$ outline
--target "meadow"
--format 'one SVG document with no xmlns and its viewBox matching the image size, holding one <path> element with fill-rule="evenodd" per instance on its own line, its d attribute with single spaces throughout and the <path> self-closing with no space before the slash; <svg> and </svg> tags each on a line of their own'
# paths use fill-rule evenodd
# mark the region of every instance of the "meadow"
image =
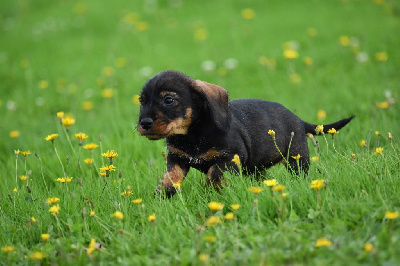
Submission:
<svg viewBox="0 0 400 266">
<path fill-rule="evenodd" d="M 153 0 L 100 2 L 91 0 L 73 1 L 18 0 L 0 2 L 0 112 L 0 265 L 67 265 L 71 264 L 178 265 L 400 265 L 400 147 L 399 98 L 400 72 L 400 5 L 396 0 L 258 1 L 215 1 Z M 150 141 L 138 134 L 136 128 L 140 106 L 138 96 L 144 83 L 155 74 L 166 69 L 179 70 L 194 78 L 220 85 L 229 91 L 231 99 L 258 98 L 281 103 L 305 121 L 321 125 L 354 115 L 355 119 L 338 133 L 315 136 L 309 143 L 312 162 L 308 176 L 292 176 L 282 164 L 268 169 L 260 182 L 251 176 L 225 174 L 227 185 L 220 193 L 205 185 L 205 175 L 192 169 L 172 199 L 166 199 L 154 193 L 165 168 L 165 140 Z"/>
</svg>

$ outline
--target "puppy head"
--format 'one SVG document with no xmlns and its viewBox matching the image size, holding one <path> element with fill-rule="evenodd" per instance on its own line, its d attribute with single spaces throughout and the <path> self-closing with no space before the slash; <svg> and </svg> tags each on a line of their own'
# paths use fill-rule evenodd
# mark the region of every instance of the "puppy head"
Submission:
<svg viewBox="0 0 400 266">
<path fill-rule="evenodd" d="M 138 129 L 139 133 L 149 139 L 154 140 L 163 138 L 174 135 L 185 135 L 195 120 L 204 112 L 204 107 L 209 113 L 217 126 L 225 130 L 228 125 L 228 93 L 221 87 L 211 84 L 193 79 L 177 71 L 164 71 L 151 78 L 143 87 L 140 99 L 141 103 L 141 109 L 139 118 Z"/>
</svg>

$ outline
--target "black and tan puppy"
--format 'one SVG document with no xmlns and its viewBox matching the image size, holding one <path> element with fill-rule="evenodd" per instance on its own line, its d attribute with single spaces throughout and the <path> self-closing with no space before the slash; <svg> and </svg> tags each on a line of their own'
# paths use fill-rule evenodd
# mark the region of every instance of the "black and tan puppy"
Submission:
<svg viewBox="0 0 400 266">
<path fill-rule="evenodd" d="M 236 165 L 232 160 L 236 154 L 240 157 L 240 161 L 244 171 L 251 174 L 257 170 L 269 168 L 283 160 L 282 155 L 288 159 L 289 167 L 294 173 L 299 173 L 297 161 L 291 157 L 300 154 L 299 165 L 301 170 L 307 173 L 309 166 L 309 154 L 306 133 L 315 133 L 316 125 L 306 123 L 283 106 L 277 103 L 254 99 L 242 99 L 229 101 L 227 91 L 222 87 L 191 78 L 182 73 L 175 71 L 164 71 L 151 78 L 144 86 L 140 97 L 141 108 L 138 126 L 139 133 L 151 140 L 166 138 L 168 152 L 167 161 L 167 170 L 160 188 L 164 188 L 167 195 L 173 195 L 175 191 L 173 184 L 183 181 L 191 166 L 207 174 L 207 183 L 212 184 L 217 188 L 221 188 L 221 179 L 225 170 L 238 170 Z M 338 130 L 347 124 L 353 117 L 324 126 L 324 131 L 333 128 Z M 272 138 L 267 132 L 273 129 L 276 139 L 277 149 Z"/>
</svg>

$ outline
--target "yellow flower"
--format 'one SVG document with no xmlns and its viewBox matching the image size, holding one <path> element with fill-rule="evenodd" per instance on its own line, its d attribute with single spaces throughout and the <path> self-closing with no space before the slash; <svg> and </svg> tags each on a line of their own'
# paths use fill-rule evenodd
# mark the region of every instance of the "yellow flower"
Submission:
<svg viewBox="0 0 400 266">
<path fill-rule="evenodd" d="M 390 105 L 388 101 L 384 101 L 382 102 L 375 102 L 375 104 L 378 108 L 382 109 L 386 109 L 389 108 Z"/>
<path fill-rule="evenodd" d="M 265 185 L 267 185 L 269 187 L 273 187 L 277 185 L 277 181 L 276 179 L 273 179 L 269 180 L 265 180 L 263 181 Z"/>
<path fill-rule="evenodd" d="M 221 224 L 222 222 L 220 218 L 221 217 L 215 216 L 211 216 L 206 220 L 205 225 L 208 226 L 214 226 L 218 224 Z"/>
<path fill-rule="evenodd" d="M 16 155 L 20 154 L 21 151 L 18 149 L 19 150 L 14 150 L 14 151 Z"/>
<path fill-rule="evenodd" d="M 121 57 L 117 58 L 115 61 L 115 65 L 119 68 L 124 68 L 126 66 L 126 62 L 127 63 L 125 58 Z"/>
<path fill-rule="evenodd" d="M 281 192 L 286 189 L 286 186 L 282 185 L 277 185 L 273 187 L 273 191 L 280 192 Z"/>
<path fill-rule="evenodd" d="M 322 189 L 325 185 L 325 180 L 323 179 L 316 179 L 318 180 L 313 180 L 310 185 L 310 188 L 318 190 Z"/>
<path fill-rule="evenodd" d="M 128 190 L 126 190 L 122 192 L 121 195 L 122 196 L 128 196 L 133 195 L 132 191 Z"/>
<path fill-rule="evenodd" d="M 289 194 L 287 191 L 286 193 L 283 193 L 279 196 L 283 198 L 284 198 L 288 196 Z"/>
<path fill-rule="evenodd" d="M 295 156 L 290 156 L 297 161 L 301 158 L 300 154 L 299 154 Z"/>
<path fill-rule="evenodd" d="M 240 157 L 236 154 L 235 154 L 233 159 L 231 160 L 238 166 L 239 166 L 241 162 L 240 161 Z"/>
<path fill-rule="evenodd" d="M 34 224 L 35 223 L 39 221 L 34 217 L 32 215 L 31 220 Z"/>
<path fill-rule="evenodd" d="M 58 134 L 52 134 L 48 135 L 45 139 L 47 141 L 52 141 L 52 142 L 60 135 Z"/>
<path fill-rule="evenodd" d="M 374 153 L 374 155 L 382 154 L 382 153 L 384 149 L 383 147 L 377 147 Z"/>
<path fill-rule="evenodd" d="M 155 221 L 156 219 L 156 215 L 154 212 L 152 215 L 148 216 L 148 221 L 151 222 Z"/>
<path fill-rule="evenodd" d="M 173 187 L 179 189 L 181 188 L 181 181 L 180 181 L 173 183 Z"/>
<path fill-rule="evenodd" d="M 98 145 L 93 143 L 89 143 L 89 144 L 84 145 L 83 148 L 88 150 L 92 150 L 98 147 Z"/>
<path fill-rule="evenodd" d="M 80 132 L 80 133 L 75 134 L 75 136 L 78 140 L 82 142 L 84 140 L 88 138 L 88 134 L 87 136 L 85 133 Z"/>
<path fill-rule="evenodd" d="M 338 131 L 337 131 L 333 128 L 332 128 L 327 131 L 327 132 L 333 136 L 334 134 L 338 134 L 340 132 Z"/>
<path fill-rule="evenodd" d="M 109 88 L 105 88 L 107 89 L 103 89 L 101 95 L 102 93 L 102 97 L 105 98 L 109 98 L 113 97 L 113 93 L 114 93 L 113 89 Z"/>
<path fill-rule="evenodd" d="M 93 109 L 93 102 L 89 101 L 84 101 L 82 104 L 82 109 L 86 111 L 89 111 Z"/>
<path fill-rule="evenodd" d="M 399 216 L 399 212 L 394 212 L 386 211 L 385 214 L 385 218 L 390 220 L 397 219 Z"/>
<path fill-rule="evenodd" d="M 70 177 L 66 176 L 68 177 L 63 177 L 55 179 L 56 182 L 64 183 L 68 183 L 72 181 L 73 177 Z"/>
<path fill-rule="evenodd" d="M 303 63 L 307 66 L 312 66 L 314 62 L 312 58 L 310 57 L 304 57 L 303 59 Z"/>
<path fill-rule="evenodd" d="M 345 47 L 350 45 L 350 40 L 349 36 L 345 35 L 343 35 L 339 37 L 339 41 L 340 45 L 345 46 Z"/>
<path fill-rule="evenodd" d="M 21 179 L 19 180 L 23 181 L 27 180 L 28 176 L 24 175 L 22 175 L 18 177 Z"/>
<path fill-rule="evenodd" d="M 95 215 L 95 211 L 90 211 L 89 215 L 90 217 L 94 217 Z"/>
<path fill-rule="evenodd" d="M 116 171 L 116 167 L 113 165 L 107 166 L 109 165 L 106 165 L 104 166 L 100 168 L 99 168 L 101 172 L 108 171 Z"/>
<path fill-rule="evenodd" d="M 111 216 L 112 217 L 114 217 L 119 220 L 122 220 L 124 216 L 122 212 L 118 211 L 114 212 Z"/>
<path fill-rule="evenodd" d="M 388 60 L 388 56 L 387 52 L 379 52 L 375 54 L 375 57 L 377 61 L 383 62 Z"/>
<path fill-rule="evenodd" d="M 313 162 L 318 162 L 320 158 L 318 156 L 314 156 L 311 158 Z"/>
<path fill-rule="evenodd" d="M 20 136 L 20 132 L 17 130 L 13 130 L 12 132 L 11 130 L 9 134 L 10 138 L 16 138 Z"/>
<path fill-rule="evenodd" d="M 351 155 L 352 159 L 356 159 L 356 154 L 355 153 L 351 153 Z"/>
<path fill-rule="evenodd" d="M 322 120 L 326 118 L 326 111 L 321 109 L 317 111 L 317 118 L 321 120 Z"/>
<path fill-rule="evenodd" d="M 84 159 L 84 162 L 89 165 L 91 165 L 93 163 L 93 159 L 91 158 L 88 158 Z"/>
<path fill-rule="evenodd" d="M 254 10 L 249 8 L 246 8 L 242 10 L 241 13 L 242 17 L 247 20 L 251 20 L 254 19 L 255 15 L 255 14 Z"/>
<path fill-rule="evenodd" d="M 194 40 L 198 42 L 202 42 L 206 40 L 207 40 L 208 36 L 208 31 L 204 28 L 197 28 L 196 30 L 195 28 L 194 35 Z"/>
<path fill-rule="evenodd" d="M 204 236 L 204 240 L 208 242 L 216 242 L 217 238 L 214 236 Z"/>
<path fill-rule="evenodd" d="M 26 151 L 21 151 L 20 153 L 25 157 L 26 157 L 32 153 L 28 150 Z"/>
<path fill-rule="evenodd" d="M 46 234 L 48 233 L 44 234 L 41 234 L 41 238 L 43 242 L 45 242 L 50 238 L 50 234 Z"/>
<path fill-rule="evenodd" d="M 52 205 L 54 206 L 50 207 L 48 211 L 53 215 L 56 216 L 54 215 L 59 214 L 60 209 L 61 209 L 59 205 Z"/>
<path fill-rule="evenodd" d="M 209 207 L 211 211 L 216 212 L 223 209 L 224 205 L 223 203 L 216 202 L 212 201 L 214 202 L 210 202 L 208 205 L 208 207 Z"/>
<path fill-rule="evenodd" d="M 367 142 L 365 141 L 367 140 L 361 140 L 360 145 L 360 146 L 365 147 L 366 147 Z"/>
<path fill-rule="evenodd" d="M 375 131 L 375 135 L 379 136 L 380 134 L 380 132 L 379 131 Z"/>
<path fill-rule="evenodd" d="M 323 131 L 324 129 L 323 125 L 318 125 L 315 129 L 316 134 L 319 135 L 317 134 L 322 134 L 325 132 Z"/>
<path fill-rule="evenodd" d="M 142 22 L 137 22 L 139 23 L 135 24 L 135 29 L 140 32 L 146 31 L 149 27 L 149 24 L 146 22 L 140 21 Z"/>
<path fill-rule="evenodd" d="M 108 77 L 112 76 L 114 74 L 114 70 L 113 67 L 109 66 L 107 66 L 103 68 L 102 73 L 103 76 Z"/>
<path fill-rule="evenodd" d="M 132 201 L 132 202 L 136 204 L 140 204 L 142 202 L 142 198 L 139 198 Z"/>
<path fill-rule="evenodd" d="M 57 118 L 61 119 L 64 118 L 64 112 L 57 112 L 56 116 L 57 114 Z"/>
<path fill-rule="evenodd" d="M 14 193 L 18 192 L 18 189 L 15 187 L 13 190 Z"/>
<path fill-rule="evenodd" d="M 46 202 L 50 205 L 53 204 L 57 203 L 61 200 L 60 199 L 56 197 L 51 197 L 53 198 L 47 198 Z"/>
<path fill-rule="evenodd" d="M 43 90 L 47 89 L 49 85 L 49 82 L 46 80 L 41 80 L 38 85 L 39 88 Z"/>
<path fill-rule="evenodd" d="M 268 130 L 268 134 L 274 138 L 275 136 L 275 131 L 273 130 Z"/>
<path fill-rule="evenodd" d="M 247 189 L 249 190 L 248 191 L 255 193 L 253 194 L 258 194 L 262 192 L 263 190 L 264 192 L 264 189 L 260 187 L 251 187 Z"/>
<path fill-rule="evenodd" d="M 5 246 L 1 248 L 2 250 L 3 251 L 7 253 L 9 253 L 13 251 L 14 251 L 15 248 L 12 246 Z"/>
<path fill-rule="evenodd" d="M 329 240 L 325 238 L 321 238 L 317 240 L 315 246 L 316 247 L 328 247 L 332 245 L 332 242 Z"/>
<path fill-rule="evenodd" d="M 44 253 L 39 251 L 38 251 L 31 253 L 29 257 L 30 257 L 31 260 L 41 260 L 45 258 L 46 257 Z"/>
<path fill-rule="evenodd" d="M 293 59 L 297 58 L 299 54 L 298 54 L 297 50 L 294 49 L 289 47 L 286 47 L 283 52 L 283 56 L 287 59 Z"/>
<path fill-rule="evenodd" d="M 199 255 L 199 259 L 202 263 L 206 264 L 209 259 L 210 255 L 202 253 L 200 254 Z"/>
<path fill-rule="evenodd" d="M 228 212 L 224 217 L 224 219 L 229 221 L 233 219 L 234 219 L 234 213 L 232 212 Z"/>
<path fill-rule="evenodd" d="M 140 96 L 136 94 L 136 96 L 135 94 L 132 98 L 132 102 L 135 104 L 140 105 Z"/>
<path fill-rule="evenodd" d="M 364 247 L 364 251 L 369 252 L 373 251 L 374 247 L 371 243 L 365 243 Z"/>
<path fill-rule="evenodd" d="M 230 207 L 235 211 L 239 209 L 241 205 L 239 204 L 231 204 Z"/>
<path fill-rule="evenodd" d="M 118 154 L 113 150 L 109 151 L 108 149 L 106 153 L 102 153 L 101 156 L 105 157 L 111 159 L 109 158 L 114 158 L 118 156 Z"/>
<path fill-rule="evenodd" d="M 62 124 L 67 127 L 69 127 L 75 124 L 75 119 L 70 117 L 66 117 L 62 118 Z"/>
<path fill-rule="evenodd" d="M 92 254 L 92 252 L 96 249 L 96 245 L 95 238 L 92 238 L 89 244 L 89 247 L 87 249 L 87 254 L 90 254 L 88 255 Z"/>
</svg>

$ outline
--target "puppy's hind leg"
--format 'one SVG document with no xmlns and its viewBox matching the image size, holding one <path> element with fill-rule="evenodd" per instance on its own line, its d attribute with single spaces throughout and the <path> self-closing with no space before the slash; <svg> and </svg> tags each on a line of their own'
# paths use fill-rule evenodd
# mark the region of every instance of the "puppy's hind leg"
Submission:
<svg viewBox="0 0 400 266">
<path fill-rule="evenodd" d="M 223 173 L 226 171 L 231 171 L 237 173 L 239 173 L 239 169 L 237 165 L 232 161 L 223 161 L 225 162 L 217 163 L 210 167 L 207 173 L 207 177 L 206 181 L 207 185 L 211 185 L 218 191 L 223 188 L 222 182 L 223 178 Z M 225 180 L 225 185 L 227 185 L 226 182 Z"/>
</svg>

